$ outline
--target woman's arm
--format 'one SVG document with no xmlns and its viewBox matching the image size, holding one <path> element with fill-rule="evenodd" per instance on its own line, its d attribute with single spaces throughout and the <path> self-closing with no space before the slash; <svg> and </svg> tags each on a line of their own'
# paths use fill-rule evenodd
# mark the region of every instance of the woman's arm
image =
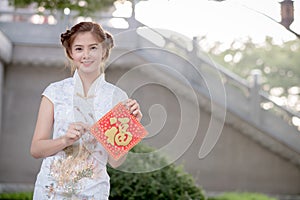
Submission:
<svg viewBox="0 0 300 200">
<path fill-rule="evenodd" d="M 85 124 L 78 122 L 70 124 L 67 131 L 65 135 L 59 138 L 52 139 L 52 131 L 54 120 L 54 107 L 52 102 L 48 98 L 43 96 L 41 102 L 37 120 L 30 151 L 31 151 L 31 155 L 35 158 L 42 158 L 50 156 L 55 154 L 63 149 L 68 146 L 71 145 L 78 140 L 81 136 L 89 128 Z"/>
<path fill-rule="evenodd" d="M 54 154 L 66 147 L 66 145 L 62 139 L 63 138 L 60 138 L 53 140 L 51 138 L 52 133 L 51 133 L 53 125 L 54 119 L 54 107 L 51 101 L 47 98 L 43 96 L 41 100 L 41 102 L 37 120 L 35 129 L 34 134 L 32 139 L 31 150 L 31 155 L 35 158 L 42 158 L 53 155 Z"/>
</svg>

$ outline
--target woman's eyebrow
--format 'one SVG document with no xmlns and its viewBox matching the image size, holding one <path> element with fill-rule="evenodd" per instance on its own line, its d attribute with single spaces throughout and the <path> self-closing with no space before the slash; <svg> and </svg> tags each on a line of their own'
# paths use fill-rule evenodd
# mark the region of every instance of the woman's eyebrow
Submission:
<svg viewBox="0 0 300 200">
<path fill-rule="evenodd" d="M 75 44 L 74 47 L 80 47 L 85 46 L 80 44 Z M 100 45 L 98 44 L 100 43 L 93 43 L 91 44 L 87 45 L 89 46 Z"/>
<path fill-rule="evenodd" d="M 98 46 L 100 43 L 94 43 L 89 45 L 90 46 L 94 46 L 94 45 Z"/>
</svg>

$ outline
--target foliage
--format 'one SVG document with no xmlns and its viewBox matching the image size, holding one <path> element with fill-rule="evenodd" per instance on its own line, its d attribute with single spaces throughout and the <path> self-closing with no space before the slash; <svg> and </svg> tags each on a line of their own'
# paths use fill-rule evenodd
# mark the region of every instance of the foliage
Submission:
<svg viewBox="0 0 300 200">
<path fill-rule="evenodd" d="M 78 11 L 80 16 L 88 16 L 93 13 L 97 11 L 102 10 L 111 6 L 112 6 L 115 0 L 9 0 L 9 3 L 14 6 L 18 8 L 19 7 L 25 7 L 31 4 L 35 3 L 37 7 L 44 7 L 44 8 L 52 11 L 57 10 L 62 10 L 66 8 L 70 8 L 69 9 L 74 11 Z"/>
<path fill-rule="evenodd" d="M 269 197 L 265 195 L 256 193 L 241 193 L 227 192 L 229 193 L 225 193 L 219 196 L 215 197 L 208 198 L 208 200 L 277 200 L 277 199 Z"/>
<path fill-rule="evenodd" d="M 196 186 L 192 176 L 184 172 L 182 168 L 174 165 L 175 164 L 170 164 L 162 169 L 146 173 L 128 173 L 110 168 L 108 169 L 111 179 L 111 195 L 109 199 L 114 200 L 124 199 L 122 200 L 146 200 L 150 199 L 163 200 L 204 200 L 205 198 L 202 190 L 200 187 Z M 155 154 L 155 156 L 150 157 L 143 162 L 139 162 L 139 160 L 128 158 L 130 163 L 136 166 L 134 167 L 142 168 L 148 165 L 153 166 L 165 165 L 167 161 L 165 157 Z M 153 151 L 153 149 L 140 144 L 133 148 L 133 152 L 147 153 Z"/>
<path fill-rule="evenodd" d="M 295 40 L 286 42 L 279 45 L 274 42 L 272 38 L 268 37 L 265 40 L 264 44 L 255 44 L 250 38 L 246 42 L 234 41 L 228 49 L 220 51 L 221 44 L 217 43 L 207 51 L 213 59 L 213 60 L 227 68 L 242 77 L 248 79 L 252 69 L 259 69 L 262 73 L 262 89 L 267 92 L 271 93 L 272 89 L 279 88 L 281 92 L 278 97 L 283 96 L 286 100 L 289 95 L 288 90 L 295 86 L 299 87 L 300 79 L 300 59 L 299 55 L 300 51 L 300 40 Z M 299 99 L 299 93 L 297 98 Z"/>
<path fill-rule="evenodd" d="M 300 81 L 300 68 L 298 67 L 300 64 L 300 57 L 298 56 L 300 52 L 300 40 L 296 40 L 287 42 L 280 45 L 276 45 L 271 38 L 266 38 L 264 45 L 258 45 L 253 43 L 250 39 L 244 43 L 236 41 L 232 43 L 230 48 L 222 52 L 214 52 L 215 47 L 210 49 L 209 52 L 217 62 L 225 66 L 242 77 L 246 78 L 249 76 L 252 69 L 260 69 L 262 72 L 265 79 L 265 84 L 269 84 L 271 88 L 281 86 L 286 89 L 290 87 L 298 85 Z M 285 79 L 285 81 L 281 80 Z"/>
<path fill-rule="evenodd" d="M 173 163 L 162 169 L 147 173 L 126 173 L 112 168 L 108 168 L 108 172 L 110 176 L 111 191 L 110 200 L 146 200 L 150 199 L 163 200 L 204 200 L 206 199 L 201 188 L 196 186 L 192 176 L 184 172 L 182 168 L 174 165 Z M 145 164 L 129 157 L 129 162 L 138 167 L 145 167 L 145 165 L 152 166 L 159 166 L 168 164 L 166 158 L 156 154 L 148 158 Z M 31 200 L 34 192 L 21 192 L 19 193 L 4 193 L 0 194 L 0 199 L 25 200 Z M 132 149 L 133 152 L 143 152 L 145 153 L 153 151 L 153 149 L 140 144 Z"/>
<path fill-rule="evenodd" d="M 0 195 L 0 199 L 4 199 L 17 200 L 31 200 L 33 197 L 33 192 L 20 192 L 18 193 L 1 193 Z"/>
</svg>

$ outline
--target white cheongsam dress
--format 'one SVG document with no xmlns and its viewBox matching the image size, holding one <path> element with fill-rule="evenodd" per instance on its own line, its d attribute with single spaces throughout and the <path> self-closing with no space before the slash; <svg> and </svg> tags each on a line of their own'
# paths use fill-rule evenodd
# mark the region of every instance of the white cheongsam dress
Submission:
<svg viewBox="0 0 300 200">
<path fill-rule="evenodd" d="M 109 182 L 109 176 L 106 170 L 106 166 L 108 159 L 108 154 L 104 148 L 93 136 L 90 132 L 86 132 L 77 142 L 54 155 L 44 159 L 42 163 L 41 168 L 36 180 L 33 200 L 47 200 L 51 199 L 60 200 L 107 200 L 109 196 L 110 185 Z M 91 125 L 97 121 L 115 105 L 119 102 L 128 99 L 127 94 L 119 88 L 105 81 L 103 74 L 94 81 L 88 92 L 87 96 L 84 96 L 82 82 L 76 70 L 74 76 L 51 84 L 45 90 L 42 94 L 54 104 L 54 116 L 53 139 L 58 138 L 64 135 L 70 123 L 77 122 L 82 122 Z"/>
</svg>

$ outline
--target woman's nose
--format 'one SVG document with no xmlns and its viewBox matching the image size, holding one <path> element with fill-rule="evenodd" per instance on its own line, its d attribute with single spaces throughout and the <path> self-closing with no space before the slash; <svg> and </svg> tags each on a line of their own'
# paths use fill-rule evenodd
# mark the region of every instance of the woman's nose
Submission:
<svg viewBox="0 0 300 200">
<path fill-rule="evenodd" d="M 89 50 L 84 50 L 84 55 L 83 53 L 84 58 L 88 58 L 89 56 L 89 52 L 90 54 Z"/>
</svg>

